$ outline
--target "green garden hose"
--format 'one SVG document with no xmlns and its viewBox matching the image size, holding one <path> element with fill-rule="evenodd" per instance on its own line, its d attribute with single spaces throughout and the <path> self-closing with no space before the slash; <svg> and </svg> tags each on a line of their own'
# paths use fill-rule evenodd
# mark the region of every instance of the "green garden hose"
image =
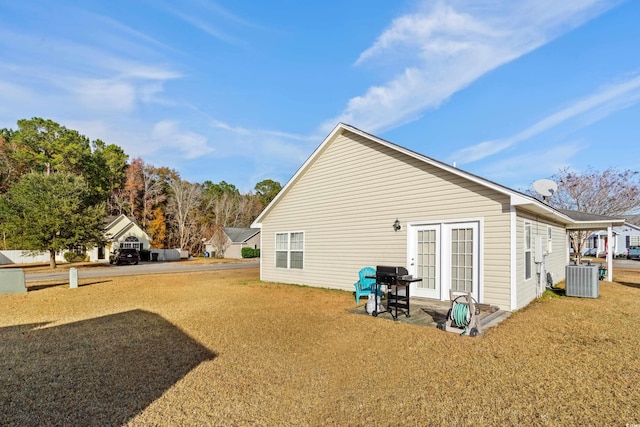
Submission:
<svg viewBox="0 0 640 427">
<path fill-rule="evenodd" d="M 456 325 L 461 328 L 466 328 L 469 324 L 471 319 L 471 315 L 468 304 L 454 303 L 452 311 L 451 316 Z"/>
</svg>

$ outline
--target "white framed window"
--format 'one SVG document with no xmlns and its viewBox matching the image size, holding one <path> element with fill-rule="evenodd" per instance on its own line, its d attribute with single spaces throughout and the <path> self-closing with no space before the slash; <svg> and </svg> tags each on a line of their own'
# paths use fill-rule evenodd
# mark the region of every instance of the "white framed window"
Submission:
<svg viewBox="0 0 640 427">
<path fill-rule="evenodd" d="M 525 221 L 524 226 L 524 259 L 525 267 L 524 265 L 525 275 L 525 280 L 531 279 L 532 275 L 532 238 L 531 233 L 532 229 L 531 222 Z"/>
<path fill-rule="evenodd" d="M 549 226 L 547 228 L 547 253 L 550 254 L 551 254 L 553 250 L 552 232 L 552 228 L 553 227 Z"/>
<path fill-rule="evenodd" d="M 127 236 L 124 242 L 120 242 L 119 248 L 123 249 L 127 248 L 128 249 L 134 248 L 132 249 L 142 250 L 143 248 L 143 243 L 139 241 L 139 239 L 135 236 Z"/>
<path fill-rule="evenodd" d="M 69 248 L 69 252 L 72 252 L 76 254 L 77 255 L 85 255 L 86 253 L 86 247 L 83 245 L 79 245 Z"/>
<path fill-rule="evenodd" d="M 289 236 L 288 233 L 277 233 L 276 236 L 275 252 L 276 254 L 276 268 L 288 268 L 288 249 L 289 251 L 288 240 Z"/>
<path fill-rule="evenodd" d="M 284 232 L 282 233 L 276 233 L 275 246 L 275 258 L 276 268 L 297 269 L 303 269 L 304 263 L 304 232 Z"/>
</svg>

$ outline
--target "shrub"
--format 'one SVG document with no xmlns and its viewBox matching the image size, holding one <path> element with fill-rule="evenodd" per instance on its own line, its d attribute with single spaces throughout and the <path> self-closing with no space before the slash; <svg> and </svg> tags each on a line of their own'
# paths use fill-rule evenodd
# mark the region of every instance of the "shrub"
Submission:
<svg viewBox="0 0 640 427">
<path fill-rule="evenodd" d="M 70 263 L 74 262 L 78 262 L 87 261 L 88 259 L 88 255 L 86 254 L 79 254 L 74 252 L 68 251 L 70 252 L 65 252 L 63 256 L 66 261 Z"/>
<path fill-rule="evenodd" d="M 241 251 L 242 258 L 251 258 L 260 257 L 260 249 L 256 249 L 249 247 L 243 247 Z"/>
</svg>

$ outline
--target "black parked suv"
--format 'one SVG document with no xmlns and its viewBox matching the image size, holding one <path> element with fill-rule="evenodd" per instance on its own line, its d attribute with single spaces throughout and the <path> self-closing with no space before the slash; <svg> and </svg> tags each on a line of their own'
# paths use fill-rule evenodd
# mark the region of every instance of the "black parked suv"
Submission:
<svg viewBox="0 0 640 427">
<path fill-rule="evenodd" d="M 114 263 L 118 265 L 123 264 L 133 264 L 137 265 L 139 263 L 140 257 L 138 250 L 130 248 L 124 248 L 126 249 L 121 249 L 110 255 L 110 259 L 109 260 L 110 264 Z"/>
</svg>

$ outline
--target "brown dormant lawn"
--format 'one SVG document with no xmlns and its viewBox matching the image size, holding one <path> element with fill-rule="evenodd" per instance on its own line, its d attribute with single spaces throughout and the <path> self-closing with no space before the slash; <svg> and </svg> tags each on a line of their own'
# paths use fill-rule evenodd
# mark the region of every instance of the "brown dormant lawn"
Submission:
<svg viewBox="0 0 640 427">
<path fill-rule="evenodd" d="M 615 283 L 601 282 L 598 300 L 547 296 L 515 314 L 478 338 L 462 337 L 431 328 L 396 323 L 386 319 L 347 313 L 354 305 L 352 293 L 286 285 L 259 283 L 257 269 L 199 273 L 81 280 L 78 290 L 59 285 L 32 287 L 28 294 L 0 296 L 0 425 L 372 425 L 628 425 L 640 423 L 640 273 L 616 269 Z"/>
</svg>

